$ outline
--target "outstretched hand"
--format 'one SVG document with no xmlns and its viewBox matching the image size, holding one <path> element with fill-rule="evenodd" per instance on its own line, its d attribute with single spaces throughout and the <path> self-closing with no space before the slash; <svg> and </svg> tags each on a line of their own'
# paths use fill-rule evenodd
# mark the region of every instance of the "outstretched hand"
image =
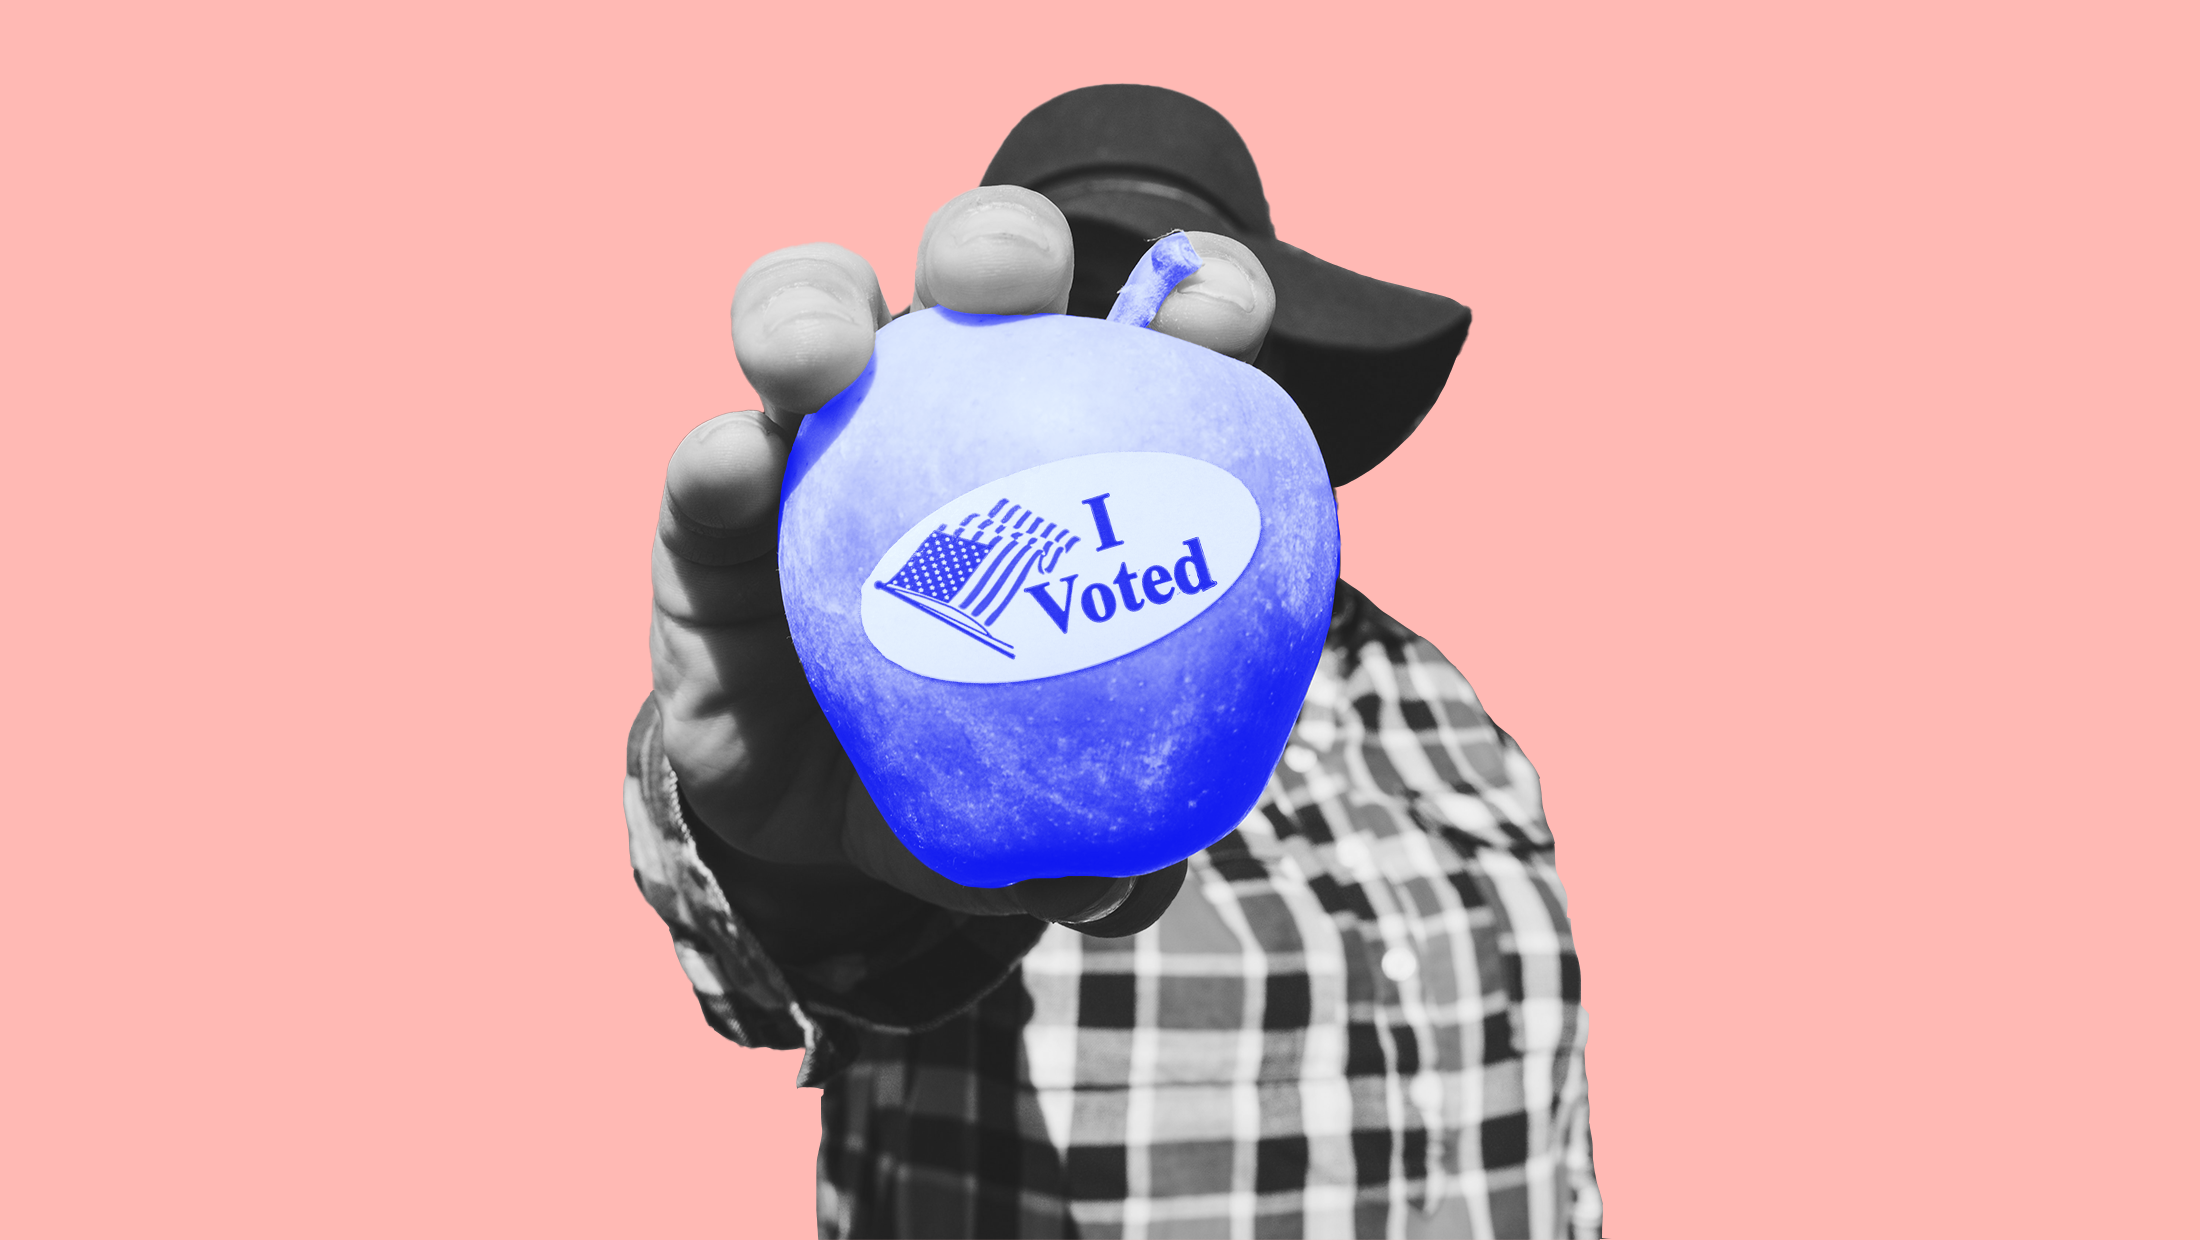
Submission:
<svg viewBox="0 0 2200 1240">
<path fill-rule="evenodd" d="M 870 359 L 873 334 L 890 319 L 876 276 L 865 260 L 837 245 L 817 243 L 775 251 L 757 260 L 739 282 L 732 311 L 736 356 L 765 408 L 713 418 L 687 435 L 671 459 L 653 559 L 652 667 L 666 753 L 692 815 L 733 849 L 770 865 L 850 869 L 935 904 L 979 914 L 1029 913 L 1051 921 L 1135 918 L 1138 903 L 1168 900 L 1175 887 L 1149 894 L 1128 878 L 1038 879 L 995 890 L 956 885 L 923 865 L 896 838 L 867 794 L 812 694 L 792 645 L 779 589 L 775 540 L 779 494 L 788 448 L 802 420 L 860 375 Z M 1028 189 L 994 185 L 965 193 L 934 212 L 919 241 L 913 306 L 992 314 L 1063 313 L 1068 303 L 1074 266 L 1070 226 L 1052 202 Z M 1226 236 L 1192 233 L 1205 265 L 1175 288 L 1151 328 L 1249 362 L 1258 352 L 1276 307 L 1273 287 L 1252 252 Z"/>
</svg>

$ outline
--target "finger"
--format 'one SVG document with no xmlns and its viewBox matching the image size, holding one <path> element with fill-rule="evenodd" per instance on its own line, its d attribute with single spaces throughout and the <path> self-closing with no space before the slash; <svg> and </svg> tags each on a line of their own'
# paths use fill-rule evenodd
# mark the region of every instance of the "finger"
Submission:
<svg viewBox="0 0 2200 1240">
<path fill-rule="evenodd" d="M 1192 232 L 1185 234 L 1203 261 L 1203 266 L 1178 284 L 1149 323 L 1152 329 L 1211 349 L 1250 364 L 1257 355 L 1274 316 L 1276 301 L 1274 287 L 1258 258 L 1239 241 L 1216 233 Z"/>
<path fill-rule="evenodd" d="M 787 632 L 774 554 L 778 492 L 786 455 L 786 437 L 761 413 L 750 411 L 713 419 L 685 437 L 670 462 L 653 559 L 652 665 L 667 757 L 703 820 L 741 847 L 793 863 L 836 861 L 835 832 L 815 830 L 814 823 L 839 821 L 846 785 L 832 776 L 832 764 L 845 762 L 816 706 Z"/>
<path fill-rule="evenodd" d="M 1050 922 L 1078 922 L 1105 917 L 1124 904 L 1137 882 L 1136 878 L 1064 877 L 1027 880 L 1012 886 L 1025 911 Z"/>
<path fill-rule="evenodd" d="M 987 186 L 960 195 L 932 214 L 920 241 L 915 280 L 915 307 L 922 310 L 935 304 L 966 313 L 1003 314 L 1065 313 L 1074 272 L 1074 252 L 1069 225 L 1059 209 L 1043 195 L 1017 186 Z"/>
<path fill-rule="evenodd" d="M 759 258 L 742 277 L 735 294 L 731 321 L 737 360 L 774 421 L 791 433 L 803 415 L 814 411 L 859 376 L 869 359 L 874 331 L 890 319 L 875 274 L 863 259 L 838 245 L 815 243 L 778 250 Z"/>
<path fill-rule="evenodd" d="M 1092 937 L 1111 938 L 1124 937 L 1141 932 L 1159 920 L 1179 894 L 1188 872 L 1188 862 L 1180 861 L 1174 865 L 1137 879 L 1134 886 L 1114 909 L 1101 911 L 1075 921 L 1072 928 Z"/>
<path fill-rule="evenodd" d="M 673 523 L 660 529 L 684 557 L 708 562 L 730 562 L 750 556 L 727 557 L 717 543 L 775 531 L 780 486 L 788 450 L 788 437 L 761 413 L 743 410 L 711 419 L 693 429 L 676 448 L 667 467 L 666 519 Z"/>
<path fill-rule="evenodd" d="M 777 501 L 787 452 L 786 438 L 761 412 L 745 411 L 711 419 L 686 435 L 670 461 L 651 572 L 657 611 L 666 618 L 691 626 L 714 626 L 778 615 L 780 605 L 775 559 Z"/>
<path fill-rule="evenodd" d="M 786 454 L 786 441 L 763 414 L 751 411 L 714 418 L 685 437 L 670 462 L 652 565 L 654 608 L 651 631 L 653 674 L 665 721 L 665 745 L 676 769 L 716 812 L 721 793 L 754 794 L 764 783 L 783 782 L 792 769 L 782 754 L 796 716 L 816 709 L 787 636 L 774 555 L 777 497 Z M 748 803 L 768 804 L 768 798 L 748 795 Z"/>
<path fill-rule="evenodd" d="M 665 753 L 695 820 L 744 853 L 777 863 L 846 866 L 837 825 L 845 814 L 852 775 L 828 724 L 814 706 L 797 708 L 797 692 L 718 711 L 683 711 L 660 690 L 659 701 L 665 708 Z"/>
<path fill-rule="evenodd" d="M 814 822 L 836 822 L 841 804 L 825 790 L 823 769 L 805 769 L 839 755 L 787 639 L 784 623 L 767 620 L 710 628 L 685 625 L 658 612 L 651 627 L 652 671 L 664 726 L 665 754 L 707 821 L 735 838 L 754 831 L 798 782 L 820 790 L 812 799 L 831 808 Z"/>
</svg>

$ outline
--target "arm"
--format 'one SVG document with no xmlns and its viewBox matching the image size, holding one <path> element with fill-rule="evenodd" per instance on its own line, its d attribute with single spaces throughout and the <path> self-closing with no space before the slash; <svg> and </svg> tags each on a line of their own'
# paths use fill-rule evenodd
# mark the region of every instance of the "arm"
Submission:
<svg viewBox="0 0 2200 1240">
<path fill-rule="evenodd" d="M 1021 937 L 1026 948 L 1046 922 L 1069 922 L 1090 933 L 1132 933 L 1157 919 L 1182 879 L 1182 865 L 1144 879 L 1062 878 L 984 889 L 957 886 L 918 863 L 887 827 L 822 716 L 792 648 L 779 596 L 775 552 L 777 497 L 789 443 L 801 420 L 861 373 L 886 312 L 875 276 L 860 258 L 836 246 L 812 245 L 774 252 L 751 266 L 735 295 L 733 330 L 738 358 L 766 408 L 715 418 L 687 436 L 671 460 L 653 560 L 652 652 L 666 796 L 661 801 L 712 890 L 757 949 L 795 974 L 883 976 L 878 963 L 944 932 L 951 939 Z M 991 187 L 963 195 L 934 215 L 919 249 L 917 303 L 983 313 L 1061 312 L 1073 267 L 1068 224 L 1044 197 L 1013 187 Z M 1194 342 L 1241 352 L 1265 332 L 1274 296 L 1251 254 L 1227 239 L 1195 236 L 1195 244 L 1221 260 L 1178 287 L 1153 326 Z M 636 775 L 648 787 L 660 774 L 646 764 Z"/>
</svg>

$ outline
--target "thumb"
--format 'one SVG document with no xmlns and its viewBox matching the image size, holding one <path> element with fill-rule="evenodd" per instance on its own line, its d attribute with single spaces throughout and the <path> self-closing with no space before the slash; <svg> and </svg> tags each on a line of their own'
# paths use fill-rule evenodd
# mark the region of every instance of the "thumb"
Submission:
<svg viewBox="0 0 2200 1240">
<path fill-rule="evenodd" d="M 1089 936 L 1107 938 L 1127 937 L 1149 928 L 1166 912 L 1182 889 L 1188 870 L 1188 861 L 1180 861 L 1161 870 L 1137 878 L 1113 880 L 1105 898 L 1066 917 L 1052 916 L 1033 906 L 1035 900 L 1024 891 L 1040 884 L 1094 884 L 1111 883 L 1105 879 L 1069 879 L 1031 880 L 1014 886 L 1029 911 L 1050 921 L 1062 922 Z M 1071 889 L 1064 887 L 1053 890 L 1066 895 Z"/>
</svg>

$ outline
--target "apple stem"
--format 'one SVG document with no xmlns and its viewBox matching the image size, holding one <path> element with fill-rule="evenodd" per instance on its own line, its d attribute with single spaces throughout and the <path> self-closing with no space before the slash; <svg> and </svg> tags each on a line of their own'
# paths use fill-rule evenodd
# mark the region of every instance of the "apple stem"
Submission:
<svg viewBox="0 0 2200 1240">
<path fill-rule="evenodd" d="M 1184 231 L 1175 230 L 1156 241 L 1135 265 L 1107 316 L 1108 321 L 1143 328 L 1148 327 L 1164 301 L 1183 279 L 1200 269 L 1203 262 Z"/>
</svg>

